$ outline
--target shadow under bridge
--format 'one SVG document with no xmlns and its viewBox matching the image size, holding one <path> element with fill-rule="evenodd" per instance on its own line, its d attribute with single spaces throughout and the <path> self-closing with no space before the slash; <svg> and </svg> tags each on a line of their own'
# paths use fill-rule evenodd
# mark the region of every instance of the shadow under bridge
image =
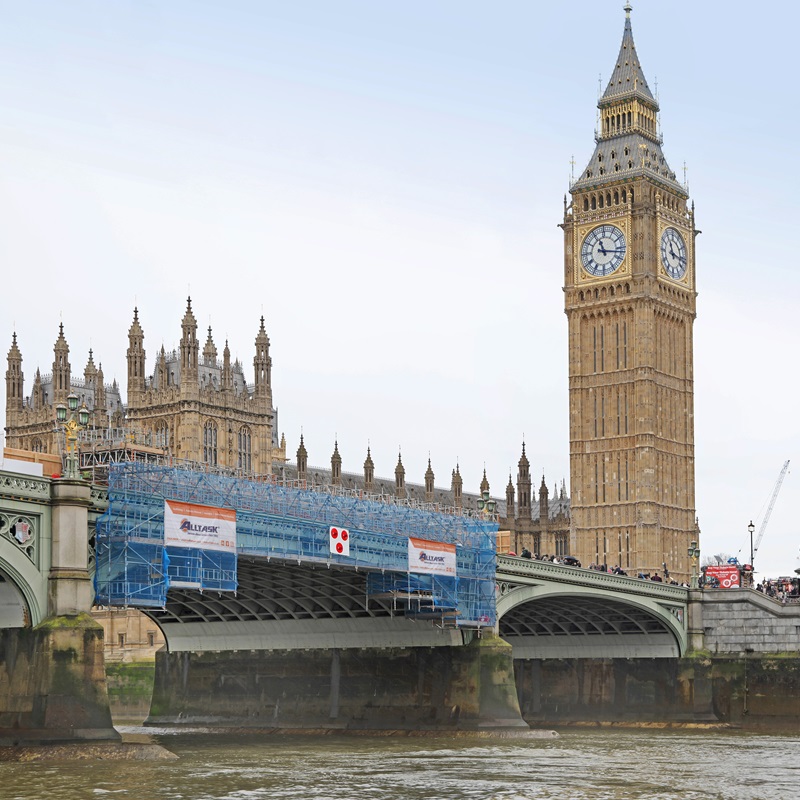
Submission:
<svg viewBox="0 0 800 800">
<path fill-rule="evenodd" d="M 687 610 L 689 593 L 686 588 L 590 570 L 507 556 L 499 556 L 497 567 L 498 600 L 497 613 L 500 636 L 512 645 L 514 659 L 605 658 L 669 658 L 683 656 L 688 648 Z"/>
</svg>

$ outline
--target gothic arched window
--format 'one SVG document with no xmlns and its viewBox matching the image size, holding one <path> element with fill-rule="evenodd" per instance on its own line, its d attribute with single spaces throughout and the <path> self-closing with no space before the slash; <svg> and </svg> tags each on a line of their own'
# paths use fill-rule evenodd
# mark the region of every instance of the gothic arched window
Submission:
<svg viewBox="0 0 800 800">
<path fill-rule="evenodd" d="M 32 440 L 31 447 L 31 451 L 39 453 L 45 452 L 43 446 L 41 439 L 37 437 Z"/>
<path fill-rule="evenodd" d="M 169 427 L 167 421 L 161 421 L 156 424 L 155 439 L 155 446 L 165 449 L 169 448 Z"/>
<path fill-rule="evenodd" d="M 247 426 L 243 426 L 239 429 L 238 438 L 238 468 L 246 472 L 250 472 L 252 468 L 251 439 L 251 434 L 250 430 Z"/>
<path fill-rule="evenodd" d="M 203 442 L 203 454 L 204 462 L 211 466 L 216 466 L 218 462 L 217 440 L 218 436 L 218 431 L 216 423 L 209 419 L 204 425 Z"/>
</svg>

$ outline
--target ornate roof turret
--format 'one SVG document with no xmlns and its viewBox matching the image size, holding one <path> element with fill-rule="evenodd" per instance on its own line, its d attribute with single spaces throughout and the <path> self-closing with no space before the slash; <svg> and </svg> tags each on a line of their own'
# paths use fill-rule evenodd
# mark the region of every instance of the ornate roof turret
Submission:
<svg viewBox="0 0 800 800">
<path fill-rule="evenodd" d="M 600 112 L 600 130 L 596 132 L 596 148 L 587 166 L 570 188 L 571 193 L 637 177 L 645 177 L 684 197 L 689 196 L 670 168 L 662 152 L 658 118 L 659 106 L 648 86 L 635 48 L 630 18 L 631 5 L 625 4 L 626 18 L 619 55 L 605 91 L 598 104 Z"/>
<path fill-rule="evenodd" d="M 424 476 L 425 484 L 425 498 L 426 502 L 433 502 L 434 492 L 434 483 L 435 477 L 432 469 L 430 457 L 429 456 L 427 469 Z"/>
<path fill-rule="evenodd" d="M 193 388 L 196 392 L 196 384 L 198 361 L 197 322 L 191 308 L 191 299 L 190 296 L 187 300 L 187 308 L 181 323 L 182 331 L 182 336 L 180 344 L 181 360 L 181 384 L 182 392 L 188 390 L 190 393 Z"/>
<path fill-rule="evenodd" d="M 128 398 L 129 404 L 136 405 L 139 401 L 145 389 L 145 365 L 144 334 L 138 319 L 138 308 L 134 308 L 133 322 L 129 330 L 129 346 L 127 350 L 127 360 Z"/>
<path fill-rule="evenodd" d="M 32 407 L 34 411 L 41 410 L 44 406 L 43 389 L 41 376 L 39 368 L 37 368 L 34 379 L 32 395 Z"/>
<path fill-rule="evenodd" d="M 296 455 L 298 478 L 301 480 L 305 480 L 307 471 L 307 458 L 308 456 L 306 448 L 304 444 L 304 438 L 301 432 L 300 443 Z"/>
<path fill-rule="evenodd" d="M 511 472 L 509 472 L 509 480 L 506 489 L 506 507 L 507 505 L 506 514 L 507 518 L 514 518 L 515 492 Z"/>
<path fill-rule="evenodd" d="M 265 397 L 269 392 L 271 387 L 271 359 L 269 355 L 269 340 L 265 328 L 263 314 L 260 320 L 260 327 L 255 340 L 256 353 L 254 358 L 255 388 L 256 393 Z"/>
<path fill-rule="evenodd" d="M 104 380 L 104 375 L 102 365 L 100 361 L 95 378 L 95 393 L 94 404 L 96 409 L 105 409 L 106 400 Z"/>
<path fill-rule="evenodd" d="M 185 331 L 188 327 L 196 332 L 197 322 L 192 310 L 191 297 L 187 297 L 187 307 L 182 322 L 182 327 Z"/>
<path fill-rule="evenodd" d="M 405 497 L 405 469 L 402 463 L 401 453 L 399 451 L 398 456 L 398 462 L 395 469 L 396 495 L 399 499 Z"/>
<path fill-rule="evenodd" d="M 132 323 L 129 329 L 129 340 L 140 338 L 143 338 L 144 334 L 139 321 L 138 314 L 138 307 L 134 307 L 134 314 Z"/>
<path fill-rule="evenodd" d="M 367 456 L 363 465 L 364 473 L 364 485 L 365 491 L 370 492 L 374 489 L 374 463 L 371 455 L 370 448 L 368 445 Z"/>
<path fill-rule="evenodd" d="M 217 355 L 217 350 L 212 337 L 212 329 L 210 325 L 208 328 L 208 335 L 203 352 L 204 365 L 214 366 L 216 365 Z"/>
<path fill-rule="evenodd" d="M 6 373 L 7 410 L 21 410 L 23 406 L 23 377 L 21 369 L 22 357 L 17 345 L 16 331 L 12 333 L 12 344 L 8 354 L 8 367 Z"/>
<path fill-rule="evenodd" d="M 229 345 L 226 338 L 223 354 L 222 389 L 225 390 L 229 390 L 233 388 L 233 380 L 231 366 L 231 362 Z M 285 444 L 283 446 L 285 450 Z"/>
<path fill-rule="evenodd" d="M 15 330 L 12 334 L 12 344 L 10 349 L 8 353 L 8 360 L 22 361 L 22 356 L 17 344 L 17 336 Z"/>
<path fill-rule="evenodd" d="M 518 463 L 520 477 L 527 477 L 530 463 L 526 455 L 526 445 L 523 439 L 522 448 L 522 453 Z"/>
<path fill-rule="evenodd" d="M 59 335 L 54 346 L 54 359 L 52 371 L 53 400 L 53 404 L 64 403 L 71 389 L 71 368 L 69 360 L 69 348 L 64 335 L 63 323 L 59 324 Z"/>
<path fill-rule="evenodd" d="M 93 351 L 90 347 L 89 354 L 87 364 L 84 371 L 84 377 L 87 383 L 92 383 L 96 375 L 97 371 L 93 359 Z"/>
<path fill-rule="evenodd" d="M 457 508 L 462 506 L 463 486 L 463 480 L 460 471 L 459 465 L 457 462 L 456 468 L 452 472 L 451 489 L 453 492 L 454 504 Z"/>
<path fill-rule="evenodd" d="M 480 485 L 480 489 L 481 493 L 490 491 L 490 486 L 487 478 L 485 466 L 483 472 L 483 477 Z"/>
<path fill-rule="evenodd" d="M 333 453 L 331 459 L 331 481 L 332 485 L 341 485 L 341 471 L 342 459 L 338 449 L 338 439 L 336 439 Z"/>
</svg>

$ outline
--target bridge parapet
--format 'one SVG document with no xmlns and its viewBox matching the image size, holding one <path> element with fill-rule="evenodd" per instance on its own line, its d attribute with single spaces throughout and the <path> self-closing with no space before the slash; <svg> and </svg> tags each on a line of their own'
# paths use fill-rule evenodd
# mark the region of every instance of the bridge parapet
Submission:
<svg viewBox="0 0 800 800">
<path fill-rule="evenodd" d="M 700 617 L 698 623 L 703 633 L 703 648 L 714 654 L 727 655 L 790 653 L 797 654 L 800 650 L 800 604 L 783 604 L 753 589 L 739 588 L 722 590 L 706 590 L 699 594 Z"/>
<path fill-rule="evenodd" d="M 688 589 L 684 587 L 593 570 L 510 556 L 498 556 L 497 563 L 498 580 L 506 578 L 509 584 L 524 584 L 539 580 L 572 585 L 596 588 L 611 592 L 621 592 L 627 595 L 640 595 L 685 604 L 688 599 Z"/>
</svg>

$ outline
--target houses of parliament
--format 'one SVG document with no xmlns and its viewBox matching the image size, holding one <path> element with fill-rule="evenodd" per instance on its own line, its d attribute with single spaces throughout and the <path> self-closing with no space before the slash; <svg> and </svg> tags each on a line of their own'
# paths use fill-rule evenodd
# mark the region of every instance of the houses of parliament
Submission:
<svg viewBox="0 0 800 800">
<path fill-rule="evenodd" d="M 694 496 L 693 327 L 696 300 L 694 207 L 663 155 L 658 103 L 647 84 L 634 43 L 628 4 L 620 49 L 599 104 L 599 123 L 590 160 L 570 186 L 560 225 L 564 236 L 563 287 L 568 326 L 570 494 L 564 482 L 550 491 L 543 476 L 536 491 L 524 442 L 516 470 L 497 503 L 500 530 L 510 532 L 508 546 L 516 552 L 577 556 L 584 564 L 619 565 L 630 574 L 661 571 L 663 564 L 677 578 L 688 577 L 687 545 L 698 536 Z M 202 348 L 190 299 L 182 319 L 179 349 L 167 353 L 162 346 L 148 370 L 144 333 L 135 308 L 128 334 L 126 400 L 115 382 L 108 386 L 91 350 L 81 379 L 74 375 L 63 325 L 58 328 L 50 374 L 35 373 L 31 390 L 26 395 L 20 347 L 13 333 L 6 374 L 6 446 L 8 451 L 60 455 L 64 447 L 56 421 L 56 409 L 72 392 L 89 412 L 90 423 L 79 442 L 82 468 L 121 448 L 135 458 L 174 458 L 247 475 L 267 475 L 312 486 L 329 485 L 441 508 L 474 509 L 489 486 L 486 474 L 476 492 L 464 492 L 459 465 L 452 466 L 448 488 L 437 488 L 431 461 L 420 483 L 407 482 L 400 454 L 391 480 L 377 478 L 369 447 L 360 470 L 346 472 L 335 441 L 328 469 L 311 469 L 303 436 L 291 462 L 278 426 L 271 385 L 272 361 L 263 317 L 255 331 L 252 373 L 232 358 L 226 341 L 221 360 L 210 329 Z"/>
</svg>

